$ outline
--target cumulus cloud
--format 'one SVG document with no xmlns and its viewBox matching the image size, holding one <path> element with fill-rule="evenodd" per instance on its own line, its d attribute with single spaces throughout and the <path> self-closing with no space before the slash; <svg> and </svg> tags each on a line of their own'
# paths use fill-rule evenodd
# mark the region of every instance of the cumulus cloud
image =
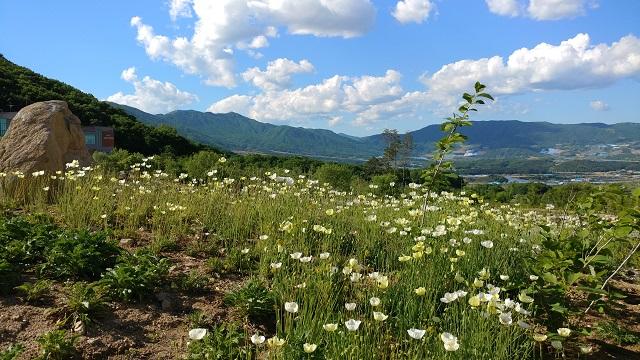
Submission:
<svg viewBox="0 0 640 360">
<path fill-rule="evenodd" d="M 238 95 L 236 94 L 223 99 L 215 103 L 208 108 L 207 111 L 215 113 L 221 113 L 236 112 L 242 114 L 248 114 L 253 101 L 253 99 L 251 96 L 243 95 Z"/>
<path fill-rule="evenodd" d="M 593 110 L 598 111 L 607 111 L 611 108 L 610 107 L 608 104 L 601 100 L 595 100 L 590 102 L 590 106 Z"/>
<path fill-rule="evenodd" d="M 179 17 L 192 17 L 191 6 L 192 4 L 192 0 L 171 0 L 169 12 L 171 19 L 175 21 Z"/>
<path fill-rule="evenodd" d="M 151 26 L 143 23 L 141 17 L 133 17 L 130 24 L 137 29 L 137 40 L 144 48 L 150 58 L 170 62 L 186 73 L 199 75 L 205 78 L 205 83 L 210 85 L 232 87 L 237 83 L 234 74 L 233 49 L 246 50 L 251 56 L 261 57 L 255 50 L 269 46 L 269 39 L 277 36 L 279 28 L 283 28 L 292 34 L 298 34 L 320 36 L 335 36 L 347 38 L 362 35 L 370 29 L 375 18 L 375 10 L 370 0 L 215 0 L 172 0 L 169 14 L 173 18 L 194 14 L 196 19 L 193 35 L 189 38 L 185 37 L 170 38 L 166 36 L 156 34 Z"/>
<path fill-rule="evenodd" d="M 588 8 L 594 8 L 598 7 L 597 0 L 530 0 L 526 1 L 522 0 L 485 0 L 490 11 L 498 15 L 512 17 L 522 15 L 538 20 L 557 20 L 565 18 L 571 18 L 585 14 Z"/>
<path fill-rule="evenodd" d="M 253 85 L 266 91 L 280 90 L 289 87 L 292 75 L 303 73 L 310 73 L 314 71 L 314 66 L 307 60 L 302 60 L 297 63 L 291 60 L 284 58 L 280 58 L 273 61 L 269 62 L 265 70 L 261 70 L 257 67 L 251 68 L 245 71 L 242 76 L 245 81 L 253 83 Z"/>
<path fill-rule="evenodd" d="M 319 83 L 293 89 L 288 89 L 282 85 L 290 80 L 290 72 L 285 71 L 281 73 L 284 82 L 273 81 L 279 76 L 270 76 L 268 81 L 261 78 L 259 82 L 255 82 L 255 72 L 262 76 L 266 73 L 276 74 L 278 71 L 270 71 L 269 66 L 263 71 L 258 69 L 251 72 L 252 76 L 248 78 L 264 91 L 258 95 L 252 96 L 234 95 L 221 100 L 210 106 L 209 110 L 220 112 L 235 111 L 262 121 L 302 122 L 309 119 L 324 119 L 333 127 L 343 120 L 341 113 L 361 113 L 377 105 L 397 100 L 403 96 L 403 90 L 400 84 L 401 74 L 394 70 L 387 70 L 383 76 L 373 76 L 349 77 L 337 75 L 323 80 Z M 282 61 L 281 63 L 298 69 L 303 63 L 288 62 Z M 276 68 L 274 61 L 272 70 Z"/>
<path fill-rule="evenodd" d="M 403 1 L 398 1 L 392 15 L 397 20 L 401 23 L 405 24 L 410 22 L 421 23 L 426 20 L 434 9 L 433 3 L 429 0 L 401 0 Z"/>
<path fill-rule="evenodd" d="M 398 71 L 392 70 L 387 70 L 385 76 L 381 77 L 369 76 L 365 76 L 354 78 L 351 85 L 346 85 L 344 89 L 346 97 L 346 101 L 345 105 L 352 110 L 358 110 L 363 106 L 382 102 L 396 98 L 402 94 L 403 90 L 400 84 L 401 75 Z"/>
<path fill-rule="evenodd" d="M 513 17 L 517 16 L 521 14 L 521 4 L 519 4 L 518 0 L 486 0 L 487 5 L 492 13 L 503 16 L 509 16 Z"/>
<path fill-rule="evenodd" d="M 146 76 L 141 80 L 138 79 L 135 67 L 131 67 L 121 72 L 121 78 L 134 86 L 134 94 L 126 94 L 119 92 L 110 96 L 105 100 L 134 107 L 150 113 L 165 113 L 190 104 L 198 100 L 197 96 L 188 92 L 179 90 L 175 85 L 169 82 L 162 82 Z"/>
<path fill-rule="evenodd" d="M 625 36 L 610 45 L 605 44 L 591 45 L 589 34 L 580 34 L 557 45 L 542 43 L 531 49 L 524 48 L 514 51 L 506 60 L 499 56 L 474 60 L 463 60 L 445 65 L 433 75 L 423 75 L 422 80 L 427 87 L 430 98 L 450 106 L 460 93 L 472 87 L 473 83 L 478 80 L 488 85 L 493 94 L 500 95 L 549 90 L 569 90 L 607 86 L 623 78 L 633 78 L 640 79 L 640 39 L 632 35 Z"/>
</svg>

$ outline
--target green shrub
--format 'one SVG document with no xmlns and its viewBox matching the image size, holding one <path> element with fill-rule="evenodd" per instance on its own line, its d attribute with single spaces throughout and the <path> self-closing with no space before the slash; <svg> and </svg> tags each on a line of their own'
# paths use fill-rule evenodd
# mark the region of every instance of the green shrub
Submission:
<svg viewBox="0 0 640 360">
<path fill-rule="evenodd" d="M 19 284 L 20 280 L 20 271 L 18 267 L 12 264 L 6 260 L 0 258 L 0 294 L 4 295 L 9 294 L 14 287 Z"/>
<path fill-rule="evenodd" d="M 101 232 L 91 234 L 87 231 L 64 231 L 46 252 L 46 259 L 40 270 L 43 273 L 56 278 L 94 280 L 98 279 L 103 272 L 108 268 L 113 267 L 120 252 L 120 249 L 114 241 L 108 240 L 106 234 Z"/>
<path fill-rule="evenodd" d="M 24 347 L 20 344 L 11 344 L 6 350 L 2 351 L 0 351 L 0 360 L 12 360 L 17 359 L 20 354 L 24 351 Z"/>
<path fill-rule="evenodd" d="M 105 273 L 100 283 L 107 287 L 111 296 L 126 301 L 130 301 L 134 299 L 142 300 L 145 296 L 151 293 L 164 282 L 170 266 L 169 260 L 161 258 L 148 252 L 141 251 L 134 254 L 127 254 L 123 256 L 115 267 Z"/>
<path fill-rule="evenodd" d="M 41 360 L 65 360 L 77 358 L 77 353 L 74 344 L 78 336 L 73 335 L 69 336 L 66 330 L 53 330 L 44 334 L 37 339 L 37 341 L 40 345 L 41 355 L 36 359 Z"/>
<path fill-rule="evenodd" d="M 210 330 L 204 338 L 200 340 L 194 340 L 189 343 L 188 350 L 187 359 L 208 359 L 233 360 L 237 359 L 250 358 L 250 349 L 244 344 L 245 340 L 245 335 L 239 326 L 232 324 L 221 324 Z"/>
<path fill-rule="evenodd" d="M 44 280 L 39 280 L 34 283 L 27 282 L 21 285 L 16 287 L 16 291 L 17 290 L 22 293 L 26 301 L 30 303 L 34 303 L 42 300 L 49 295 L 52 284 L 51 280 L 46 280 L 42 279 Z"/>
<path fill-rule="evenodd" d="M 224 298 L 224 304 L 227 306 L 232 306 L 237 308 L 241 312 L 243 316 L 247 316 L 252 321 L 260 322 L 273 316 L 275 303 L 272 293 L 257 280 L 250 280 L 243 288 L 226 294 Z"/>
<path fill-rule="evenodd" d="M 69 287 L 67 293 L 68 297 L 66 307 L 67 316 L 74 324 L 78 321 L 85 325 L 93 323 L 107 312 L 108 308 L 107 299 L 107 289 L 99 284 L 95 283 L 77 282 Z"/>
<path fill-rule="evenodd" d="M 205 289 L 209 282 L 209 277 L 205 276 L 194 270 L 186 274 L 182 274 L 178 277 L 174 283 L 174 287 L 186 292 L 192 293 L 196 293 L 201 292 Z"/>
</svg>

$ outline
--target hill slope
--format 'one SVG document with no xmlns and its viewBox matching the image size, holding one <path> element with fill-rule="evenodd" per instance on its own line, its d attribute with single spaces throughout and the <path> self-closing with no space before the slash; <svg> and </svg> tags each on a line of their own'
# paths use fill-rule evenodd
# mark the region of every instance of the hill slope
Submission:
<svg viewBox="0 0 640 360">
<path fill-rule="evenodd" d="M 218 114 L 193 111 L 176 111 L 166 114 L 153 115 L 124 105 L 113 104 L 147 124 L 157 126 L 164 124 L 176 128 L 180 134 L 197 141 L 233 151 L 249 151 L 273 153 L 289 153 L 324 158 L 334 158 L 346 160 L 359 160 L 382 154 L 385 144 L 381 134 L 359 138 L 321 129 L 311 129 L 262 123 L 235 113 Z M 470 127 L 463 128 L 461 132 L 469 137 L 466 148 L 482 154 L 486 157 L 503 158 L 519 158 L 533 156 L 545 156 L 541 153 L 549 148 L 560 149 L 569 156 L 592 151 L 591 147 L 608 144 L 636 144 L 635 149 L 640 148 L 640 124 L 632 123 L 608 124 L 554 124 L 546 122 L 526 122 L 510 120 L 508 121 L 477 121 Z M 424 156 L 432 151 L 434 142 L 443 135 L 439 125 L 431 125 L 409 133 L 413 136 L 415 148 L 414 156 Z"/>
<path fill-rule="evenodd" d="M 27 68 L 16 65 L 0 54 L 0 108 L 7 112 L 11 107 L 15 110 L 35 102 L 49 100 L 63 100 L 67 102 L 72 112 L 80 118 L 83 125 L 113 126 L 115 131 L 115 143 L 116 147 L 148 155 L 166 151 L 179 155 L 191 154 L 207 147 L 193 142 L 179 135 L 174 129 L 167 127 L 152 127 L 144 124 L 122 110 L 114 108 L 107 103 L 100 101 L 90 94 L 85 93 L 65 83 L 45 77 L 34 72 Z"/>
</svg>

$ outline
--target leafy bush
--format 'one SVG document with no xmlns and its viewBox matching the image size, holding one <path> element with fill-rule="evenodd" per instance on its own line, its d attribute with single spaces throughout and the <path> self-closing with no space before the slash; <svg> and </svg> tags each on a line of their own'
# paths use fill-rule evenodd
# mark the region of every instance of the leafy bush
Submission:
<svg viewBox="0 0 640 360">
<path fill-rule="evenodd" d="M 245 344 L 245 335 L 241 328 L 234 324 L 221 324 L 209 331 L 205 337 L 201 340 L 194 340 L 189 343 L 188 350 L 187 359 L 215 359 L 226 360 L 250 358 L 250 351 Z"/>
<path fill-rule="evenodd" d="M 108 240 L 106 234 L 102 232 L 92 234 L 87 231 L 64 231 L 47 251 L 45 263 L 41 266 L 41 272 L 54 277 L 67 279 L 69 278 L 78 279 L 93 280 L 98 279 L 103 272 L 114 265 L 121 250 L 114 241 Z"/>
<path fill-rule="evenodd" d="M 6 350 L 2 351 L 0 351 L 0 360 L 12 360 L 17 359 L 20 354 L 24 351 L 24 347 L 20 344 L 11 344 Z"/>
<path fill-rule="evenodd" d="M 74 344 L 78 336 L 69 336 L 66 330 L 53 330 L 39 337 L 37 341 L 40 345 L 41 355 L 36 359 L 43 360 L 66 360 L 76 358 L 77 354 Z"/>
<path fill-rule="evenodd" d="M 197 293 L 203 291 L 209 282 L 209 277 L 205 276 L 194 270 L 189 272 L 188 274 L 181 274 L 173 285 L 177 288 L 186 292 Z"/>
<path fill-rule="evenodd" d="M 170 265 L 168 260 L 154 255 L 148 252 L 141 251 L 134 254 L 127 254 L 121 258 L 117 265 L 112 269 L 106 272 L 100 283 L 106 286 L 113 297 L 126 301 L 130 301 L 134 299 L 142 300 L 145 296 L 154 291 L 156 287 L 160 286 L 164 281 Z"/>
<path fill-rule="evenodd" d="M 68 297 L 66 307 L 68 314 L 68 318 L 72 320 L 72 323 L 81 322 L 84 326 L 93 323 L 107 312 L 108 307 L 107 302 L 107 289 L 99 284 L 93 283 L 78 282 L 68 287 Z"/>
<path fill-rule="evenodd" d="M 20 282 L 20 273 L 18 267 L 10 263 L 6 260 L 0 258 L 0 294 L 4 295 L 9 294 L 14 287 Z"/>
<path fill-rule="evenodd" d="M 32 303 L 40 301 L 49 295 L 52 282 L 49 280 L 39 280 L 34 283 L 27 282 L 15 288 L 23 294 L 26 301 Z"/>
<path fill-rule="evenodd" d="M 225 295 L 224 302 L 225 306 L 232 306 L 240 310 L 243 315 L 248 317 L 250 320 L 259 322 L 273 316 L 275 303 L 272 293 L 257 280 L 250 280 L 243 288 Z"/>
</svg>

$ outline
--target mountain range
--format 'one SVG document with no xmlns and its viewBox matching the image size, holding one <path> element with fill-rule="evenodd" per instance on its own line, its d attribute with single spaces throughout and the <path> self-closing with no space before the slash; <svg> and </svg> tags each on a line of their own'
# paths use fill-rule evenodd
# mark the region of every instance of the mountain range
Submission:
<svg viewBox="0 0 640 360">
<path fill-rule="evenodd" d="M 386 145 L 382 134 L 363 137 L 350 136 L 323 129 L 313 129 L 263 123 L 236 113 L 215 113 L 190 110 L 179 110 L 164 114 L 150 114 L 132 107 L 111 103 L 115 107 L 123 110 L 145 124 L 152 126 L 166 125 L 175 128 L 179 134 L 192 140 L 231 151 L 279 154 L 289 154 L 348 161 L 361 161 L 373 156 L 381 155 Z M 634 150 L 640 148 L 640 123 L 605 124 L 601 123 L 559 124 L 544 122 L 525 122 L 513 120 L 474 121 L 472 126 L 463 128 L 461 132 L 468 137 L 467 145 L 459 151 L 457 155 L 478 156 L 498 158 L 545 156 L 564 154 L 568 156 L 592 151 L 594 156 L 603 156 L 602 151 L 594 152 L 593 148 L 600 149 L 614 148 L 619 153 L 621 148 L 628 148 L 631 156 Z M 410 133 L 414 143 L 413 155 L 417 158 L 428 156 L 437 140 L 443 136 L 439 125 L 430 125 Z"/>
</svg>

